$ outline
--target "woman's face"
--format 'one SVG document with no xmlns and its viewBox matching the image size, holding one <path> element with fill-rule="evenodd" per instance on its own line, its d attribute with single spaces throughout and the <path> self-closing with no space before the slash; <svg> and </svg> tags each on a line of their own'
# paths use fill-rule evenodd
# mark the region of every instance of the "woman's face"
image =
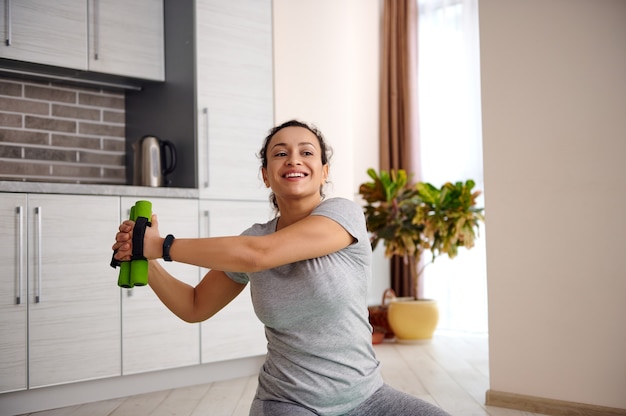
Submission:
<svg viewBox="0 0 626 416">
<path fill-rule="evenodd" d="M 278 201 L 282 199 L 293 199 L 313 196 L 320 197 L 320 190 L 328 176 L 328 165 L 322 165 L 322 155 L 318 139 L 311 131 L 302 127 L 292 126 L 281 129 L 273 136 L 268 144 L 266 152 L 267 158 L 267 167 L 262 169 L 263 179 L 267 187 L 271 187 Z"/>
</svg>

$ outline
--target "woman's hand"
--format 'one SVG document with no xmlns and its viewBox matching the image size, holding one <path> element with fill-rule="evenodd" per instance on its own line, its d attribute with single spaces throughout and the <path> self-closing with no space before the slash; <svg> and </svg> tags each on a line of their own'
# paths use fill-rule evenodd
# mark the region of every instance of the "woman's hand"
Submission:
<svg viewBox="0 0 626 416">
<path fill-rule="evenodd" d="M 114 258 L 120 261 L 129 261 L 132 257 L 132 239 L 135 222 L 130 220 L 125 220 L 119 227 L 119 231 L 115 237 L 115 242 L 112 247 L 115 252 Z M 152 226 L 146 228 L 144 239 L 144 250 L 143 254 L 148 260 L 162 258 L 162 247 L 164 239 L 160 237 L 157 217 L 154 213 L 151 219 Z"/>
</svg>

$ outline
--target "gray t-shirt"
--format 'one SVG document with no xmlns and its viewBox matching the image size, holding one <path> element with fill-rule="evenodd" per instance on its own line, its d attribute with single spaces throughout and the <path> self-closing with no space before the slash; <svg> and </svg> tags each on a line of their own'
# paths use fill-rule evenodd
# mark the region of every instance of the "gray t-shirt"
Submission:
<svg viewBox="0 0 626 416">
<path fill-rule="evenodd" d="M 340 415 L 356 407 L 383 385 L 371 341 L 371 327 L 368 322 L 367 289 L 371 273 L 371 248 L 361 207 L 352 201 L 341 198 L 334 198 L 323 201 L 310 215 L 323 215 L 335 221 L 354 237 L 354 243 L 340 251 L 318 258 L 302 261 L 255 273 L 227 273 L 230 278 L 241 283 L 250 282 L 252 300 L 256 314 L 265 325 L 265 331 L 268 342 L 268 354 L 260 373 L 257 397 L 262 400 L 272 400 L 296 403 L 311 409 L 322 415 Z M 258 236 L 276 232 L 277 218 L 266 223 L 254 225 L 242 234 Z"/>
</svg>

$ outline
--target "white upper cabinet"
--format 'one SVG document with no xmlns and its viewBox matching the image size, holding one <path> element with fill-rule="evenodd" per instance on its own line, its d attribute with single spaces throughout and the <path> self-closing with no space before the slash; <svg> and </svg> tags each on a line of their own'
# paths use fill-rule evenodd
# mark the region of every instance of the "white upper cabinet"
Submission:
<svg viewBox="0 0 626 416">
<path fill-rule="evenodd" d="M 175 142 L 179 152 L 179 164 L 171 176 L 173 187 L 198 188 L 200 199 L 259 201 L 267 201 L 268 194 L 260 175 L 260 162 L 257 155 L 269 130 L 274 125 L 272 31 L 272 0 L 199 0 L 187 2 L 164 0 L 167 67 L 166 83 L 147 83 L 141 91 L 128 91 L 126 95 L 127 122 L 126 133 L 135 140 L 148 133 Z"/>
<path fill-rule="evenodd" d="M 86 23 L 87 9 L 87 2 L 83 0 L 5 0 L 0 7 L 0 29 L 4 40 L 0 46 L 0 57 L 5 58 L 42 64 L 86 70 L 88 66 L 87 59 L 87 27 Z"/>
<path fill-rule="evenodd" d="M 201 198 L 267 200 L 268 193 L 264 186 L 259 172 L 260 162 L 257 156 L 263 141 L 273 123 L 272 5 L 270 0 L 197 0 L 196 5 L 196 38 L 198 137 L 198 179 Z"/>
<path fill-rule="evenodd" d="M 154 80 L 164 80 L 164 45 L 163 0 L 89 0 L 89 70 L 105 73 Z"/>
<path fill-rule="evenodd" d="M 3 39 L 0 49 L 0 58 L 115 75 L 160 81 L 164 80 L 164 21 L 162 0 L 137 0 L 132 2 L 121 0 L 5 0 L 0 9 L 0 29 Z"/>
</svg>

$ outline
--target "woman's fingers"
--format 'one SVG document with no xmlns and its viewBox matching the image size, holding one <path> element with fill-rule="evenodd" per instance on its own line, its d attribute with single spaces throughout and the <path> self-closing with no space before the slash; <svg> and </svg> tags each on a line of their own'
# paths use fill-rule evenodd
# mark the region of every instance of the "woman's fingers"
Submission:
<svg viewBox="0 0 626 416">
<path fill-rule="evenodd" d="M 115 243 L 112 247 L 113 251 L 115 252 L 114 257 L 116 259 L 122 261 L 130 260 L 132 255 L 131 244 L 129 243 Z"/>
<path fill-rule="evenodd" d="M 119 231 L 115 237 L 115 242 L 111 248 L 117 253 L 114 254 L 114 258 L 120 261 L 126 261 L 131 259 L 132 253 L 132 233 L 134 225 L 134 221 L 126 220 L 118 227 Z"/>
<path fill-rule="evenodd" d="M 126 232 L 124 233 L 132 232 L 135 222 L 130 220 L 127 220 L 120 224 L 119 229 L 120 232 Z"/>
<path fill-rule="evenodd" d="M 130 241 L 132 240 L 132 236 L 131 232 L 118 232 L 115 238 L 116 242 L 123 242 Z"/>
<path fill-rule="evenodd" d="M 131 220 L 126 220 L 120 224 L 118 233 L 115 236 L 115 242 L 111 248 L 115 251 L 114 258 L 120 261 L 127 261 L 131 259 L 132 255 L 132 239 L 135 222 Z M 154 239 L 154 236 L 159 237 L 158 226 L 158 220 L 156 214 L 152 214 L 151 221 L 152 225 L 146 235 L 150 234 Z"/>
<path fill-rule="evenodd" d="M 112 247 L 113 250 L 116 251 L 126 251 L 130 252 L 132 249 L 131 243 L 123 242 L 116 242 Z"/>
</svg>

